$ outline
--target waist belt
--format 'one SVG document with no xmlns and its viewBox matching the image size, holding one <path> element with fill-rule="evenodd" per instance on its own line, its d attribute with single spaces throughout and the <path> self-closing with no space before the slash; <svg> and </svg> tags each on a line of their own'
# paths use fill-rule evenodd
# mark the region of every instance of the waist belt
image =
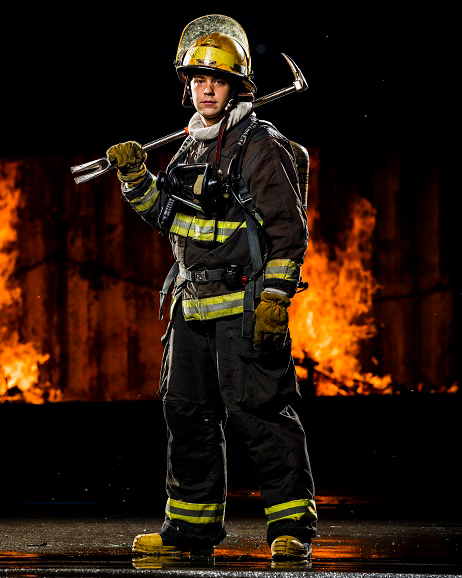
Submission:
<svg viewBox="0 0 462 578">
<path fill-rule="evenodd" d="M 183 278 L 189 281 L 200 284 L 207 283 L 211 281 L 218 281 L 223 279 L 227 270 L 223 268 L 217 269 L 193 270 L 189 270 L 180 264 L 179 267 L 179 275 Z"/>
<path fill-rule="evenodd" d="M 163 305 L 167 294 L 172 283 L 178 274 L 186 280 L 199 284 L 204 284 L 213 281 L 219 281 L 225 278 L 227 271 L 225 268 L 216 269 L 194 270 L 189 270 L 177 262 L 175 262 L 171 268 L 165 280 L 162 288 L 160 292 L 160 300 L 159 319 L 163 319 Z M 242 268 L 243 277 L 251 275 L 253 271 L 253 266 Z"/>
</svg>

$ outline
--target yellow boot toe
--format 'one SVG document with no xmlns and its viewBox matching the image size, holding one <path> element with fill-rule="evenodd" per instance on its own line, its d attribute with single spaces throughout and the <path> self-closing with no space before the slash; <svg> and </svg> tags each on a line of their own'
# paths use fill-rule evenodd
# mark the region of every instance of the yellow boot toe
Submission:
<svg viewBox="0 0 462 578">
<path fill-rule="evenodd" d="M 292 536 L 284 535 L 276 538 L 271 545 L 271 551 L 273 559 L 309 559 L 311 555 L 311 544 L 304 544 L 296 538 Z"/>
<path fill-rule="evenodd" d="M 164 556 L 181 554 L 183 551 L 172 545 L 168 546 L 163 544 L 162 538 L 159 533 L 152 533 L 148 534 L 143 534 L 137 535 L 134 539 L 131 552 L 140 554 Z"/>
</svg>

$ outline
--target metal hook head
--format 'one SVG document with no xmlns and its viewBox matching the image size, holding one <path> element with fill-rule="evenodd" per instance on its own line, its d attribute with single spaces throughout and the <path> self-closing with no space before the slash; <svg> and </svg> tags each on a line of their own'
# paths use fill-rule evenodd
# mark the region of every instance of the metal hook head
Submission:
<svg viewBox="0 0 462 578">
<path fill-rule="evenodd" d="M 300 69 L 297 65 L 294 60 L 284 53 L 281 53 L 286 60 L 290 67 L 294 75 L 295 79 L 293 84 L 297 92 L 301 92 L 308 89 L 308 85 Z"/>
</svg>

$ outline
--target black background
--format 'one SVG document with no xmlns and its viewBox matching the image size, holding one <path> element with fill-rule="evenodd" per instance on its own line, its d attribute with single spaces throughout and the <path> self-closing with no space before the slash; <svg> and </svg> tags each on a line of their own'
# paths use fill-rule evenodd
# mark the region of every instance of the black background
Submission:
<svg viewBox="0 0 462 578">
<path fill-rule="evenodd" d="M 267 106 L 260 116 L 272 120 L 282 132 L 306 146 L 319 146 L 334 142 L 355 142 L 374 139 L 385 141 L 396 140 L 402 131 L 431 98 L 439 71 L 435 69 L 436 51 L 434 39 L 441 36 L 438 15 L 410 14 L 389 3 L 360 4 L 340 3 L 266 4 L 254 2 L 222 6 L 195 6 L 175 3 L 81 2 L 67 3 L 51 1 L 28 5 L 9 4 L 3 15 L 3 32 L 0 42 L 3 57 L 2 120 L 1 156 L 66 155 L 102 155 L 111 144 L 129 139 L 147 142 L 186 125 L 191 113 L 181 107 L 182 87 L 175 74 L 173 63 L 182 29 L 190 21 L 209 12 L 223 13 L 236 19 L 244 28 L 249 39 L 259 96 L 291 84 L 291 73 L 280 53 L 285 52 L 295 60 L 302 70 L 310 87 L 307 93 L 286 98 Z M 426 115 L 427 130 L 435 122 Z M 410 66 L 402 66 L 402 51 Z"/>
</svg>

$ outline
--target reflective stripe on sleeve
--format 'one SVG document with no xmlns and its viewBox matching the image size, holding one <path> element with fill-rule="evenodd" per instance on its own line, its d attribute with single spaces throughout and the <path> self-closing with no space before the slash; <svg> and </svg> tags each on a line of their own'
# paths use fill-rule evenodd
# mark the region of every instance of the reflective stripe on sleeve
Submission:
<svg viewBox="0 0 462 578">
<path fill-rule="evenodd" d="M 243 312 L 244 290 L 239 292 L 218 296 L 195 299 L 183 299 L 182 303 L 184 316 L 185 320 L 204 320 L 211 319 L 228 315 L 238 314 Z"/>
<path fill-rule="evenodd" d="M 315 501 L 308 499 L 299 499 L 275 505 L 265 509 L 265 513 L 267 521 L 267 526 L 273 522 L 283 519 L 289 519 L 298 520 L 305 518 L 317 520 L 317 515 Z"/>
<path fill-rule="evenodd" d="M 225 508 L 225 504 L 203 504 L 191 503 L 175 500 L 170 497 L 167 501 L 165 512 L 170 519 L 180 519 L 194 524 L 217 523 L 222 523 L 224 518 Z"/>
<path fill-rule="evenodd" d="M 140 197 L 128 200 L 132 207 L 138 212 L 142 212 L 147 210 L 153 206 L 159 194 L 156 185 L 156 180 L 154 179 L 146 192 Z"/>
<path fill-rule="evenodd" d="M 293 282 L 298 282 L 300 274 L 300 266 L 292 260 L 288 259 L 274 259 L 269 261 L 266 267 L 265 272 L 265 279 L 275 278 Z"/>
</svg>

